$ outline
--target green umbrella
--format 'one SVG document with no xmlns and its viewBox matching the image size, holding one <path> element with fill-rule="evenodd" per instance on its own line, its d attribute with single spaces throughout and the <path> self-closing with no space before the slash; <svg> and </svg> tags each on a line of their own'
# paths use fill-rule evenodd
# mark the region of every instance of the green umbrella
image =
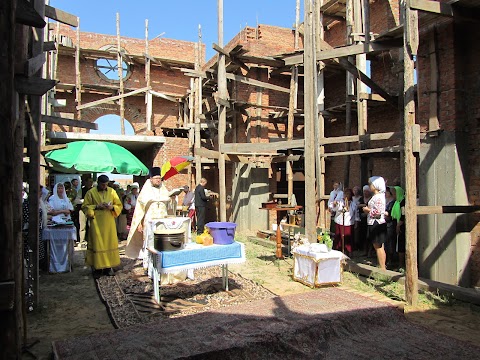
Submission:
<svg viewBox="0 0 480 360">
<path fill-rule="evenodd" d="M 129 151 L 121 146 L 114 143 L 98 141 L 76 141 L 68 143 L 66 149 L 53 150 L 46 153 L 45 158 L 52 166 L 54 170 L 70 173 L 100 173 L 104 172 L 113 173 L 135 175 L 148 175 L 148 168 L 135 156 Z"/>
</svg>

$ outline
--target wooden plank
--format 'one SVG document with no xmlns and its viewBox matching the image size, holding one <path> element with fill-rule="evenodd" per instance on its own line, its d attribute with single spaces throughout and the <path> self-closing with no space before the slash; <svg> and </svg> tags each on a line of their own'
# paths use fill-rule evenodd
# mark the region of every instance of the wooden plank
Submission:
<svg viewBox="0 0 480 360">
<path fill-rule="evenodd" d="M 213 43 L 212 46 L 213 49 L 219 53 L 220 53 L 228 57 L 230 57 L 230 54 L 227 52 L 222 48 L 215 43 Z"/>
<path fill-rule="evenodd" d="M 113 101 L 130 96 L 136 95 L 140 93 L 145 92 L 149 90 L 148 87 L 144 87 L 121 95 L 118 95 L 99 100 L 95 101 L 85 104 L 77 106 L 77 110 L 79 110 L 91 107 L 111 101 Z"/>
<path fill-rule="evenodd" d="M 40 152 L 49 152 L 47 151 L 62 149 L 67 148 L 67 144 L 56 144 L 54 145 L 46 145 L 40 146 Z"/>
<path fill-rule="evenodd" d="M 399 152 L 403 150 L 403 146 L 398 145 L 398 146 L 385 147 L 379 148 L 367 149 L 357 150 L 338 152 L 321 154 L 322 157 L 333 157 L 351 155 L 358 155 L 376 153 L 388 153 Z"/>
<path fill-rule="evenodd" d="M 394 140 L 401 139 L 404 133 L 400 132 L 389 132 L 387 133 L 379 133 L 360 135 L 354 135 L 335 137 L 323 138 L 319 140 L 318 145 L 335 144 L 339 144 L 347 142 L 364 142 L 382 140 Z"/>
<path fill-rule="evenodd" d="M 453 206 L 417 206 L 417 214 L 420 215 L 438 214 L 453 213 L 460 213 L 458 214 L 467 213 L 480 213 L 480 205 L 455 205 Z"/>
<path fill-rule="evenodd" d="M 78 17 L 76 16 L 48 5 L 45 5 L 45 16 L 51 19 L 74 27 L 78 27 Z"/>
<path fill-rule="evenodd" d="M 18 93 L 28 95 L 42 96 L 55 86 L 57 82 L 56 80 L 52 80 L 34 77 L 28 78 L 24 76 L 15 76 L 15 88 Z"/>
<path fill-rule="evenodd" d="M 46 23 L 42 16 L 36 11 L 31 2 L 24 0 L 18 0 L 17 3 L 16 11 L 15 15 L 15 19 L 17 23 L 38 28 L 45 28 Z"/>
<path fill-rule="evenodd" d="M 179 102 L 179 99 L 172 96 L 167 95 L 163 93 L 152 90 L 149 90 L 150 93 L 155 96 L 161 98 L 168 100 L 175 103 Z"/>
<path fill-rule="evenodd" d="M 373 52 L 380 51 L 386 51 L 399 47 L 395 45 L 388 45 L 380 44 L 372 42 L 368 44 L 359 44 L 346 46 L 337 48 L 333 48 L 320 51 L 316 52 L 316 61 L 328 60 L 355 55 L 366 54 Z M 288 56 L 283 59 L 286 65 L 294 65 L 303 63 L 304 59 L 304 54 L 300 54 L 296 55 Z"/>
<path fill-rule="evenodd" d="M 28 77 L 30 77 L 38 72 L 43 66 L 46 60 L 46 57 L 44 51 L 36 56 L 27 60 L 24 65 L 24 74 Z"/>
<path fill-rule="evenodd" d="M 409 0 L 410 8 L 414 10 L 418 10 L 426 12 L 433 13 L 443 16 L 453 17 L 454 15 L 452 7 L 450 4 L 438 2 L 439 1 L 423 0 Z"/>
<path fill-rule="evenodd" d="M 272 158 L 271 163 L 282 163 L 286 162 L 291 161 L 291 162 L 298 161 L 304 156 L 300 155 L 287 155 L 285 156 L 280 156 Z"/>
<path fill-rule="evenodd" d="M 302 138 L 301 140 L 283 141 L 274 142 L 268 143 L 232 143 L 224 144 L 220 147 L 220 151 L 224 153 L 228 153 L 237 152 L 247 154 L 265 152 L 270 151 L 274 152 L 279 150 L 298 149 L 304 148 L 305 141 Z"/>
<path fill-rule="evenodd" d="M 43 51 L 56 51 L 57 49 L 56 42 L 54 41 L 43 42 Z"/>
<path fill-rule="evenodd" d="M 68 119 L 55 116 L 52 116 L 42 115 L 42 119 L 41 121 L 45 123 L 55 124 L 80 128 L 84 128 L 94 130 L 98 130 L 98 124 L 80 120 L 72 119 Z"/>
<path fill-rule="evenodd" d="M 339 64 L 346 70 L 350 73 L 357 79 L 361 80 L 361 81 L 372 89 L 372 91 L 382 96 L 385 100 L 391 104 L 396 108 L 398 107 L 398 102 L 397 98 L 391 96 L 384 90 L 380 86 L 364 73 L 360 70 L 346 58 L 341 58 L 343 59 L 339 59 Z"/>
<path fill-rule="evenodd" d="M 244 76 L 243 76 L 227 73 L 225 78 L 236 81 L 250 85 L 258 86 L 259 87 L 278 91 L 286 93 L 290 93 L 290 89 L 271 84 L 257 80 L 251 79 Z"/>
</svg>

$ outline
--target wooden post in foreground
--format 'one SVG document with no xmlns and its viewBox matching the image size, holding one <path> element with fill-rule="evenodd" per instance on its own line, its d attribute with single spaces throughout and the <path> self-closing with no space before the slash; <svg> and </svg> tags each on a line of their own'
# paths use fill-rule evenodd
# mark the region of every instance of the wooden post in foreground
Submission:
<svg viewBox="0 0 480 360">
<path fill-rule="evenodd" d="M 404 158 L 406 182 L 405 201 L 406 249 L 406 273 L 405 290 L 407 302 L 411 305 L 416 305 L 418 301 L 418 278 L 417 255 L 417 232 L 416 185 L 416 160 L 413 150 L 412 134 L 415 123 L 414 80 L 414 57 L 417 53 L 419 36 L 418 31 L 418 12 L 409 8 L 407 0 L 400 1 L 402 15 L 404 20 L 404 45 L 403 49 L 404 61 Z"/>
<path fill-rule="evenodd" d="M 225 56 L 223 53 L 218 53 L 218 94 L 220 99 L 221 99 L 218 105 L 219 123 L 218 128 L 218 138 L 219 150 L 224 143 L 226 130 L 226 106 L 223 105 L 228 96 L 227 91 Z M 220 213 L 220 222 L 226 222 L 226 181 L 225 158 L 225 154 L 220 151 L 218 162 L 219 178 L 219 191 Z M 224 45 L 223 40 L 223 0 L 218 0 L 218 44 L 222 49 Z"/>
<path fill-rule="evenodd" d="M 316 237 L 316 217 L 315 192 L 315 138 L 314 123 L 317 119 L 316 88 L 316 64 L 315 49 L 314 0 L 306 0 L 304 6 L 305 41 L 304 60 L 304 87 L 305 139 L 304 163 L 305 173 L 305 234 L 310 241 L 315 241 Z"/>
</svg>

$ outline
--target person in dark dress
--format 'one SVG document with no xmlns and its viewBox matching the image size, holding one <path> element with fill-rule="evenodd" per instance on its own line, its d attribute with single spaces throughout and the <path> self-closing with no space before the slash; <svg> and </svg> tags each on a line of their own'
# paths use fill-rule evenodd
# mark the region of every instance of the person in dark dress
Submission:
<svg viewBox="0 0 480 360">
<path fill-rule="evenodd" d="M 196 213 L 197 225 L 197 234 L 202 234 L 204 231 L 205 222 L 206 208 L 209 198 L 205 192 L 205 185 L 207 184 L 207 180 L 205 178 L 201 178 L 200 182 L 195 189 L 194 196 L 195 209 Z"/>
</svg>

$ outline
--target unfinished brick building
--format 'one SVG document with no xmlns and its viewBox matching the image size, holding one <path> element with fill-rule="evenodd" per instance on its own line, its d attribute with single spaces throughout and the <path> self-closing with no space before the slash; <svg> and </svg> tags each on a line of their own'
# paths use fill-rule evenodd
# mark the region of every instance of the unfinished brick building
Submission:
<svg viewBox="0 0 480 360">
<path fill-rule="evenodd" d="M 241 231 L 269 228 L 276 215 L 256 211 L 275 194 L 295 194 L 298 204 L 305 206 L 304 122 L 303 25 L 297 31 L 266 25 L 245 28 L 224 47 L 216 49 L 227 58 L 227 127 L 224 143 L 220 147 L 217 133 L 219 122 L 218 67 L 217 55 L 202 66 L 203 56 L 196 52 L 194 43 L 157 39 L 149 43 L 150 65 L 145 60 L 145 41 L 121 38 L 122 58 L 128 65 L 124 82 L 124 94 L 147 87 L 146 67 L 150 66 L 151 89 L 165 96 L 152 100 L 152 121 L 149 128 L 143 92 L 124 98 L 125 117 L 134 127 L 136 135 L 152 136 L 150 146 L 135 152 L 147 165 L 160 165 L 172 155 L 195 153 L 198 157 L 196 173 L 207 178 L 212 189 L 219 192 L 217 157 L 219 153 L 225 154 L 226 218 L 237 223 Z M 418 127 L 414 129 L 418 182 L 419 220 L 419 268 L 421 276 L 453 284 L 478 286 L 480 279 L 478 217 L 474 214 L 433 214 L 461 210 L 430 207 L 434 205 L 474 205 L 478 203 L 479 191 L 474 168 L 465 164 L 475 164 L 475 134 L 478 103 L 474 77 L 464 75 L 474 73 L 475 48 L 467 45 L 475 42 L 472 22 L 464 14 L 470 3 L 462 2 L 454 7 L 453 16 L 420 10 L 419 46 L 415 64 L 416 70 L 415 99 Z M 357 14 L 341 1 L 329 1 L 321 9 L 324 32 L 316 47 L 324 54 L 316 57 L 323 61 L 324 95 L 321 113 L 323 125 L 321 165 L 323 179 L 316 186 L 320 226 L 325 227 L 324 202 L 333 182 L 340 181 L 349 187 L 365 184 L 369 176 L 376 174 L 385 177 L 391 183 L 406 183 L 403 148 L 403 33 L 398 2 L 393 0 L 372 1 Z M 81 104 L 88 104 L 117 93 L 119 84 L 103 78 L 95 64 L 118 47 L 115 36 L 76 32 L 64 26 L 52 29 L 66 45 L 60 46 L 56 68 L 59 81 L 54 98 L 67 100 L 66 107 L 54 109 L 63 117 L 75 117 L 92 122 L 105 114 L 120 112 L 121 103 L 104 103 L 83 108 Z M 75 65 L 75 38 L 80 44 L 81 103 L 76 102 L 75 75 L 71 70 Z M 348 71 L 348 64 L 337 59 L 347 59 L 367 75 L 370 91 Z M 169 186 L 176 186 L 196 180 L 188 174 L 173 178 Z M 62 136 L 51 134 L 52 143 L 59 142 Z M 369 19 L 368 23 L 355 21 L 357 16 Z M 203 135 L 196 143 L 195 136 L 199 128 Z M 211 220 L 219 216 L 217 207 L 211 214 Z M 296 75 L 292 89 L 292 65 Z M 289 146 L 281 145 L 284 140 L 291 141 Z M 344 136 L 357 136 L 353 141 Z M 450 188 L 456 191 L 438 191 Z"/>
</svg>

